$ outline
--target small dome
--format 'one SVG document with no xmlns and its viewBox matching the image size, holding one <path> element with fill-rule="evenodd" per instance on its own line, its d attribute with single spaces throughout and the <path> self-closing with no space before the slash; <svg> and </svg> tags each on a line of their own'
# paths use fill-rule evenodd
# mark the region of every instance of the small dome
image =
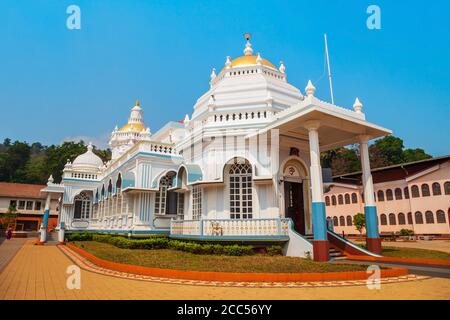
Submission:
<svg viewBox="0 0 450 320">
<path fill-rule="evenodd" d="M 130 131 L 135 132 L 140 132 L 145 129 L 145 125 L 142 123 L 135 123 L 131 124 L 129 123 L 127 124 L 118 130 L 120 132 L 126 132 Z"/>
<path fill-rule="evenodd" d="M 259 56 L 253 56 L 247 55 L 245 56 L 241 56 L 233 60 L 231 64 L 232 67 L 242 66 L 251 65 L 257 65 L 257 57 Z M 271 62 L 266 59 L 263 58 L 261 64 L 270 68 L 277 70 L 277 69 Z"/>
<path fill-rule="evenodd" d="M 89 144 L 87 148 L 87 152 L 76 157 L 72 164 L 72 168 L 75 169 L 93 170 L 92 169 L 98 170 L 100 168 L 99 167 L 103 166 L 103 163 L 100 157 L 93 153 L 93 149 L 92 144 Z"/>
</svg>

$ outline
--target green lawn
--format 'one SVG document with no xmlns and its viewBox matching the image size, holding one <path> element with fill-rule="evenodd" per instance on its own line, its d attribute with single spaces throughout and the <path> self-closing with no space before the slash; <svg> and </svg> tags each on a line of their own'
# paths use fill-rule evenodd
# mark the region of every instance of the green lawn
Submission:
<svg viewBox="0 0 450 320">
<path fill-rule="evenodd" d="M 109 244 L 92 241 L 85 241 L 81 242 L 71 242 L 79 247 L 102 259 L 119 263 L 159 268 L 185 270 L 198 271 L 233 272 L 244 273 L 318 273 L 352 271 L 365 271 L 367 267 L 359 265 L 342 264 L 320 263 L 305 259 L 280 256 L 272 256 L 259 254 L 250 256 L 238 256 L 202 255 L 168 249 L 152 250 L 130 249 L 121 249 Z"/>
<path fill-rule="evenodd" d="M 408 258 L 431 259 L 450 260 L 450 254 L 443 252 L 439 251 L 422 249 L 410 248 L 388 247 L 383 247 L 382 251 L 382 255 L 387 257 Z"/>
</svg>

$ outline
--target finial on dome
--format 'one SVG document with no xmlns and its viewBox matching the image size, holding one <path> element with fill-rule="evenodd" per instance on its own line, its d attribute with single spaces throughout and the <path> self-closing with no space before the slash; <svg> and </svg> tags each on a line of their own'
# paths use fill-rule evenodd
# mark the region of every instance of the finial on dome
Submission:
<svg viewBox="0 0 450 320">
<path fill-rule="evenodd" d="M 231 63 L 232 65 L 231 61 L 231 57 L 229 56 L 227 56 L 225 65 L 227 69 L 231 68 Z"/>
<path fill-rule="evenodd" d="M 281 73 L 285 73 L 285 69 L 286 69 L 284 64 L 283 61 L 280 61 L 280 65 L 279 70 Z"/>
<path fill-rule="evenodd" d="M 311 80 L 309 80 L 306 88 L 305 91 L 308 96 L 314 96 L 316 89 L 312 83 Z"/>
<path fill-rule="evenodd" d="M 357 113 L 362 113 L 363 104 L 360 102 L 359 98 L 356 98 L 355 102 L 353 106 L 354 111 Z"/>
<path fill-rule="evenodd" d="M 50 184 L 54 182 L 53 176 L 51 174 L 50 177 L 48 179 L 48 183 L 46 184 Z"/>
<path fill-rule="evenodd" d="M 262 59 L 260 53 L 258 53 L 257 56 L 256 63 L 259 65 L 261 65 L 263 60 Z"/>
<path fill-rule="evenodd" d="M 138 106 L 140 106 L 139 99 L 137 99 L 135 105 L 136 106 L 140 107 Z"/>
<path fill-rule="evenodd" d="M 214 80 L 216 77 L 216 68 L 213 68 L 210 76 L 211 80 Z"/>
<path fill-rule="evenodd" d="M 244 36 L 247 41 L 246 44 L 244 51 L 244 55 L 246 56 L 250 56 L 254 53 L 253 52 L 252 46 L 250 42 L 251 34 L 249 33 L 245 33 Z"/>
<path fill-rule="evenodd" d="M 93 149 L 92 142 L 89 142 L 88 146 L 87 147 L 88 151 L 92 152 Z"/>
</svg>

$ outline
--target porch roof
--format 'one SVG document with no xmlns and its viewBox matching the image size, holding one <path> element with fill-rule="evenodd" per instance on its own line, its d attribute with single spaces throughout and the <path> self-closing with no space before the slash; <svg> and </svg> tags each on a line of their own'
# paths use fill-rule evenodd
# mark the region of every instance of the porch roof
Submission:
<svg viewBox="0 0 450 320">
<path fill-rule="evenodd" d="M 315 120 L 320 121 L 319 136 L 321 151 L 324 151 L 345 146 L 350 144 L 359 143 L 359 135 L 368 135 L 372 139 L 388 135 L 393 131 L 369 122 L 365 120 L 364 114 L 330 104 L 322 101 L 314 97 L 310 96 L 300 103 L 285 110 L 277 114 L 275 120 L 265 128 L 260 130 L 256 133 L 246 136 L 249 138 L 255 135 L 262 134 L 274 129 L 279 129 L 280 138 L 284 137 L 308 144 L 309 140 L 308 131 L 305 126 L 308 121 Z"/>
</svg>

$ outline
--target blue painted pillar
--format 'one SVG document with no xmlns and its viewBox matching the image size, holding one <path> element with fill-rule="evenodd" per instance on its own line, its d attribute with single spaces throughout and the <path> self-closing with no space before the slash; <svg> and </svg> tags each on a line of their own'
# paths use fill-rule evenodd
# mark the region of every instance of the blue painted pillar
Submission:
<svg viewBox="0 0 450 320">
<path fill-rule="evenodd" d="M 51 193 L 49 192 L 48 191 L 45 205 L 43 218 L 40 229 L 40 241 L 41 243 L 45 243 L 47 240 L 47 232 L 49 215 L 50 211 Z"/>
<path fill-rule="evenodd" d="M 370 140 L 370 136 L 362 135 L 364 136 L 360 136 L 360 149 L 362 173 L 362 179 L 363 185 L 365 206 L 364 210 L 366 223 L 366 243 L 368 250 L 377 254 L 381 254 L 382 249 L 381 244 L 381 239 L 379 235 L 377 212 L 374 196 L 374 191 L 373 182 L 370 165 L 368 140 Z"/>
<path fill-rule="evenodd" d="M 313 256 L 315 261 L 329 261 L 329 244 L 327 236 L 327 225 L 325 208 L 325 204 L 323 198 L 323 189 L 322 170 L 320 162 L 320 151 L 318 130 L 321 122 L 312 120 L 307 122 L 305 126 L 308 130 L 309 134 L 310 158 L 311 160 L 310 173 L 312 202 L 312 217 L 314 237 L 313 244 Z"/>
</svg>

